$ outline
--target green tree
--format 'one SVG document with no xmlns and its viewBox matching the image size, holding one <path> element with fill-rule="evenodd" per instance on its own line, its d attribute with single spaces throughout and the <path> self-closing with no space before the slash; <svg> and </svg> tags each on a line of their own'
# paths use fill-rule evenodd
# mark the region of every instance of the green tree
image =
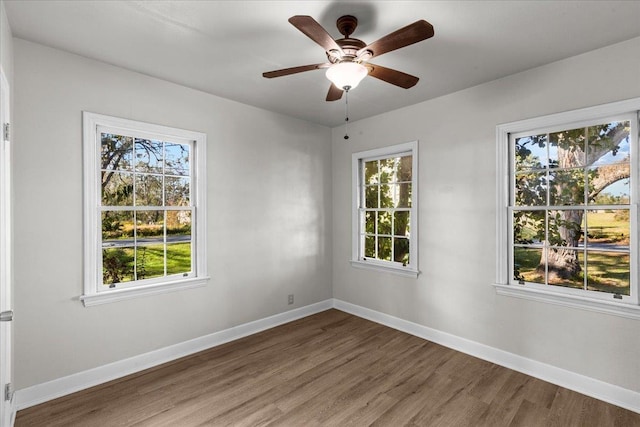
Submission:
<svg viewBox="0 0 640 427">
<path fill-rule="evenodd" d="M 112 285 L 109 287 L 114 287 L 116 283 L 133 279 L 133 262 L 134 258 L 132 250 L 115 248 L 113 249 L 108 249 L 103 252 L 103 259 L 102 263 L 103 267 L 103 283 Z"/>
<path fill-rule="evenodd" d="M 412 156 L 406 156 L 399 159 L 397 173 L 397 181 L 402 182 L 411 182 L 412 178 Z M 405 263 L 408 261 L 409 251 L 409 239 L 395 239 L 394 252 L 394 261 Z M 409 225 L 409 215 L 407 211 L 406 213 L 397 213 L 395 217 L 394 228 L 394 234 L 397 236 L 406 236 Z M 409 207 L 411 198 L 411 189 L 409 184 L 400 184 L 399 191 L 398 206 Z"/>
<path fill-rule="evenodd" d="M 549 205 L 582 205 L 586 196 L 588 202 L 593 202 L 610 184 L 630 177 L 629 157 L 622 157 L 618 161 L 599 166 L 597 162 L 606 155 L 619 156 L 620 145 L 629 135 L 630 127 L 629 122 L 614 122 L 606 124 L 517 139 L 515 148 L 516 164 L 525 173 L 516 173 L 516 206 L 545 206 L 548 188 Z M 581 237 L 582 209 L 550 211 L 545 235 L 545 217 L 542 211 L 517 211 L 514 216 L 514 234 L 516 243 L 530 243 L 534 240 L 545 241 L 554 248 L 544 247 L 537 271 L 541 274 L 548 268 L 549 281 L 574 277 L 581 271 L 577 250 L 569 247 L 576 247 Z M 558 154 L 547 159 L 542 159 L 533 153 L 548 149 L 546 144 Z M 541 171 L 549 167 L 549 175 Z M 585 174 L 587 182 L 585 187 Z"/>
</svg>

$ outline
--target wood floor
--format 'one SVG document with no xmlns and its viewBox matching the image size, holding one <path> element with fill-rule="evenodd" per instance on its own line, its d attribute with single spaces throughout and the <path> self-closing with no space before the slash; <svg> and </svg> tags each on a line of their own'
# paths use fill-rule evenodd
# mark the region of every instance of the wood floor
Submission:
<svg viewBox="0 0 640 427">
<path fill-rule="evenodd" d="M 372 322 L 335 310 L 330 310 L 151 369 L 18 412 L 15 426 L 173 426 L 367 426 L 577 426 L 640 426 L 640 415 Z"/>
</svg>

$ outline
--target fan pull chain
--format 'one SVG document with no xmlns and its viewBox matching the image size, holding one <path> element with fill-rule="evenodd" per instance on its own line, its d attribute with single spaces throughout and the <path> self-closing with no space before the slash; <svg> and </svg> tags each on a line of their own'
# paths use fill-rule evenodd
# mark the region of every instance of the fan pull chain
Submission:
<svg viewBox="0 0 640 427">
<path fill-rule="evenodd" d="M 348 100 L 348 94 L 349 92 L 348 87 L 345 91 L 345 134 L 344 139 L 347 140 L 349 139 L 348 132 L 349 111 Z"/>
</svg>

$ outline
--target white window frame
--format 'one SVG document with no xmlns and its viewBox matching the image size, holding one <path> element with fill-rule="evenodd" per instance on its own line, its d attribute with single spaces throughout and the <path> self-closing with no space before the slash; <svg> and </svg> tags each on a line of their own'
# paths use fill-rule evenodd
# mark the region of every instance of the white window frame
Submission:
<svg viewBox="0 0 640 427">
<path fill-rule="evenodd" d="M 373 269 L 415 278 L 419 275 L 418 262 L 418 151 L 418 140 L 405 143 L 354 153 L 352 155 L 352 251 L 351 266 L 358 268 Z M 399 156 L 402 155 L 412 155 L 412 190 L 411 194 L 409 252 L 409 262 L 406 266 L 401 263 L 368 258 L 364 259 L 364 242 L 361 231 L 364 226 L 362 213 L 364 200 L 362 192 L 362 185 L 364 178 L 363 164 L 367 161 Z"/>
<path fill-rule="evenodd" d="M 206 134 L 197 132 L 87 112 L 83 112 L 84 208 L 84 294 L 79 298 L 85 306 L 108 303 L 136 297 L 204 286 L 208 282 L 206 238 L 207 233 L 206 212 Z M 192 238 L 192 271 L 187 277 L 167 276 L 153 280 L 142 280 L 138 285 L 110 288 L 102 285 L 102 238 L 100 226 L 101 221 L 100 150 L 100 132 L 105 128 L 128 135 L 167 141 L 188 141 L 192 145 L 191 162 L 192 173 L 191 178 Z"/>
<path fill-rule="evenodd" d="M 638 112 L 640 108 L 640 97 L 627 100 L 498 125 L 496 131 L 497 174 L 496 181 L 497 192 L 496 203 L 496 280 L 494 284 L 497 294 L 520 298 L 636 319 L 640 319 L 640 308 L 638 296 L 640 289 L 638 270 L 640 255 L 638 248 L 638 236 L 639 230 L 636 213 L 640 195 L 638 188 L 640 181 L 638 166 L 638 149 L 640 145 L 638 131 Z M 512 279 L 512 226 L 509 206 L 510 200 L 510 135 L 526 132 L 535 132 L 540 129 L 560 128 L 567 129 L 578 127 L 583 123 L 601 120 L 605 123 L 610 117 L 633 114 L 632 127 L 631 156 L 630 161 L 632 183 L 630 209 L 630 226 L 631 242 L 630 246 L 631 296 L 622 300 L 601 298 L 587 292 L 550 286 L 525 286 Z"/>
</svg>

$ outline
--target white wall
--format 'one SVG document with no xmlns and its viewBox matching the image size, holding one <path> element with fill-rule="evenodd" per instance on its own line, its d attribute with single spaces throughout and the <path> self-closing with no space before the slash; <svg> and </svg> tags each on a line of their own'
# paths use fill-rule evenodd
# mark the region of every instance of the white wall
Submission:
<svg viewBox="0 0 640 427">
<path fill-rule="evenodd" d="M 496 295 L 492 284 L 495 280 L 495 219 L 496 175 L 495 128 L 497 124 L 640 96 L 640 38 L 628 41 L 382 115 L 350 124 L 350 140 L 343 140 L 343 127 L 333 129 L 333 296 L 339 299 L 626 388 L 640 393 L 640 322 L 634 320 Z M 351 152 L 419 139 L 420 224 L 419 257 L 421 274 L 417 280 L 352 268 L 349 263 L 351 240 Z M 439 82 L 422 81 L 418 84 L 435 84 Z M 350 106 L 354 111 L 359 106 L 355 103 Z"/>
<path fill-rule="evenodd" d="M 21 389 L 65 376 L 323 300 L 331 297 L 331 129 L 230 101 L 15 38 L 15 160 L 15 371 L 16 389 Z M 207 287 L 85 308 L 77 299 L 82 292 L 82 203 L 81 116 L 82 110 L 204 132 L 208 135 L 208 269 L 212 278 Z M 294 293 L 296 304 L 287 306 L 287 295 Z"/>
</svg>

